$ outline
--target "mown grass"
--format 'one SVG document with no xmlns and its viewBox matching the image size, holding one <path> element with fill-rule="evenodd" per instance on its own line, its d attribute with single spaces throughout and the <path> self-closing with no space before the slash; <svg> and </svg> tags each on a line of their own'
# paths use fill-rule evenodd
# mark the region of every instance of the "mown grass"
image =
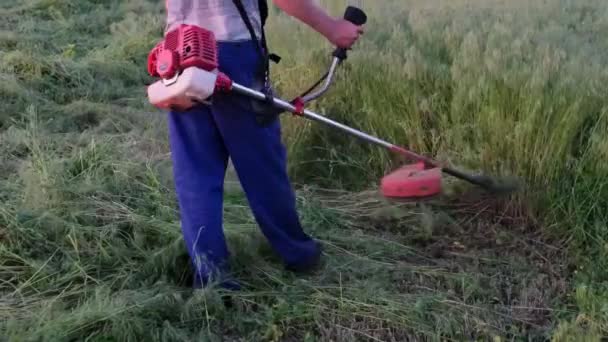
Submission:
<svg viewBox="0 0 608 342">
<path fill-rule="evenodd" d="M 298 202 L 305 226 L 324 243 L 328 256 L 320 272 L 302 278 L 284 272 L 261 236 L 238 188 L 226 196 L 226 230 L 238 279 L 245 283 L 245 291 L 230 295 L 214 289 L 192 292 L 189 288 L 189 265 L 179 230 L 163 116 L 145 104 L 145 57 L 161 35 L 163 7 L 159 1 L 100 1 L 32 0 L 3 2 L 0 11 L 0 93 L 0 281 L 0 334 L 10 340 L 221 340 L 322 340 L 487 339 L 497 336 L 507 339 L 599 339 L 606 332 L 606 187 L 608 139 L 606 135 L 608 106 L 603 85 L 608 81 L 607 59 L 608 5 L 598 0 L 581 3 L 556 0 L 540 3 L 470 0 L 363 3 L 370 17 L 369 30 L 342 68 L 333 90 L 313 107 L 346 123 L 467 169 L 519 176 L 526 182 L 525 191 L 511 199 L 495 199 L 478 195 L 452 196 L 421 204 L 388 203 L 369 190 L 396 161 L 384 151 L 312 123 L 289 118 L 285 119 L 285 136 L 290 152 L 292 177 L 299 183 Z M 273 69 L 275 85 L 286 98 L 296 94 L 324 70 L 331 48 L 318 36 L 275 12 L 268 27 L 270 43 L 285 59 Z M 345 1 L 325 1 L 335 14 L 343 12 Z M 450 181 L 448 190 L 457 194 L 463 187 Z M 232 306 L 224 306 L 225 297 L 232 298 Z"/>
<path fill-rule="evenodd" d="M 297 277 L 283 271 L 259 233 L 242 196 L 237 192 L 229 192 L 226 210 L 227 232 L 238 278 L 244 282 L 245 292 L 227 295 L 218 291 L 192 292 L 188 289 L 189 267 L 179 231 L 168 164 L 162 147 L 154 138 L 158 131 L 142 133 L 138 130 L 119 137 L 107 137 L 79 142 L 50 136 L 32 125 L 12 133 L 15 145 L 20 143 L 32 151 L 30 162 L 24 164 L 17 182 L 3 181 L 8 198 L 2 212 L 2 235 L 3 310 L 5 334 L 12 340 L 66 340 L 88 338 L 95 340 L 180 340 L 198 337 L 216 339 L 220 336 L 243 340 L 360 339 L 401 340 L 406 336 L 449 336 L 456 339 L 479 335 L 541 335 L 549 332 L 553 297 L 565 294 L 561 269 L 541 261 L 559 254 L 548 246 L 524 240 L 508 228 L 458 218 L 458 211 L 471 209 L 454 205 L 451 216 L 431 204 L 425 213 L 410 205 L 390 206 L 368 194 L 354 195 L 348 192 L 300 190 L 298 200 L 305 226 L 324 243 L 328 256 L 322 270 L 309 277 Z M 67 157 L 59 158 L 57 150 L 40 148 L 52 141 L 78 145 Z M 234 307 L 223 307 L 222 295 L 232 297 Z M 541 291 L 536 287 L 545 281 L 552 284 Z"/>
</svg>

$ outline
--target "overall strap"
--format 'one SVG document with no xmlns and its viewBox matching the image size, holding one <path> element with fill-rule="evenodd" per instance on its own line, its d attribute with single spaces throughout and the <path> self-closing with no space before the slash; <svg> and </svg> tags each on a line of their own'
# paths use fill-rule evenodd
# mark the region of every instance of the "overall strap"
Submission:
<svg viewBox="0 0 608 342">
<path fill-rule="evenodd" d="M 267 15 L 267 4 L 265 0 L 260 0 L 260 15 L 262 23 L 261 24 L 261 40 L 256 36 L 255 31 L 244 6 L 241 0 L 232 0 L 238 10 L 240 15 L 250 34 L 252 39 L 256 42 L 256 45 L 260 54 L 265 61 L 271 60 L 276 63 L 280 62 L 280 57 L 275 54 L 269 54 L 266 41 L 265 32 L 264 28 Z"/>
<path fill-rule="evenodd" d="M 261 25 L 261 39 L 258 39 L 252 24 L 242 3 L 240 0 L 232 0 L 238 10 L 242 19 L 250 33 L 252 39 L 256 44 L 257 49 L 262 57 L 263 63 L 264 83 L 262 91 L 265 96 L 265 103 L 261 103 L 253 102 L 254 109 L 258 115 L 257 118 L 259 124 L 266 125 L 275 121 L 278 115 L 283 111 L 273 107 L 274 99 L 273 89 L 270 85 L 270 75 L 269 60 L 279 64 L 281 58 L 275 54 L 269 54 L 267 51 L 267 44 L 264 29 L 268 8 L 265 0 L 259 0 Z"/>
</svg>

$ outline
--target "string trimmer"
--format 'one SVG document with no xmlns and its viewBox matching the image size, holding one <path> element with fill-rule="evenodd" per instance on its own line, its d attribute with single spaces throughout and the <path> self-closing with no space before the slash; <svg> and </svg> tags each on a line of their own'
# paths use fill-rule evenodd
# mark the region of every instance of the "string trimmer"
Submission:
<svg viewBox="0 0 608 342">
<path fill-rule="evenodd" d="M 305 108 L 306 104 L 318 98 L 328 90 L 338 65 L 347 58 L 347 50 L 338 48 L 334 51 L 331 66 L 319 83 L 323 83 L 317 91 L 312 90 L 290 102 L 274 97 L 269 98 L 266 93 L 246 87 L 234 82 L 218 69 L 218 54 L 217 43 L 212 32 L 196 26 L 182 25 L 166 35 L 164 40 L 157 44 L 150 54 L 148 61 L 148 70 L 151 76 L 161 78 L 147 88 L 149 101 L 158 108 L 165 110 L 184 110 L 201 103 L 211 103 L 214 94 L 223 93 L 236 93 L 264 103 L 269 103 L 276 108 L 338 129 L 366 141 L 380 146 L 417 163 L 405 166 L 383 177 L 380 183 L 382 195 L 392 198 L 420 198 L 440 194 L 442 186 L 442 172 L 476 185 L 492 193 L 512 192 L 517 188 L 514 184 L 500 182 L 493 178 L 482 175 L 472 175 L 449 167 L 441 166 L 438 162 L 376 137 L 365 133 L 330 119 Z M 363 25 L 367 19 L 365 13 L 356 7 L 348 7 L 344 17 L 356 25 Z"/>
</svg>

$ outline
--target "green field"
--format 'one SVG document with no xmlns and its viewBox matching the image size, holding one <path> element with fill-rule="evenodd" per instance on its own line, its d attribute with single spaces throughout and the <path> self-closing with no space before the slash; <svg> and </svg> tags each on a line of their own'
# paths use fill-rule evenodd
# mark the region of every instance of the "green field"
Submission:
<svg viewBox="0 0 608 342">
<path fill-rule="evenodd" d="M 285 116 L 283 126 L 301 217 L 306 229 L 323 243 L 327 255 L 320 271 L 303 277 L 285 272 L 259 231 L 235 180 L 226 185 L 225 223 L 237 278 L 243 282 L 243 292 L 225 293 L 215 288 L 193 291 L 189 288 L 189 261 L 181 236 L 173 183 L 164 114 L 149 106 L 145 95 L 147 54 L 163 34 L 163 1 L 139 0 L 3 0 L 0 4 L 0 332 L 0 341 L 297 341 L 512 340 L 601 341 L 608 333 L 608 3 L 604 0 L 501 0 L 370 0 L 357 2 L 369 13 L 368 30 L 339 71 L 333 89 L 311 107 L 332 118 L 467 170 L 519 177 L 526 186 L 510 198 L 495 198 L 447 177 L 444 197 L 417 203 L 390 203 L 377 194 L 378 179 L 401 162 L 386 152 L 316 123 Z M 284 60 L 272 69 L 274 85 L 285 98 L 292 98 L 318 78 L 328 65 L 332 47 L 307 27 L 273 10 L 268 25 L 269 43 Z M 341 15 L 347 1 L 320 1 L 336 15 Z"/>
</svg>

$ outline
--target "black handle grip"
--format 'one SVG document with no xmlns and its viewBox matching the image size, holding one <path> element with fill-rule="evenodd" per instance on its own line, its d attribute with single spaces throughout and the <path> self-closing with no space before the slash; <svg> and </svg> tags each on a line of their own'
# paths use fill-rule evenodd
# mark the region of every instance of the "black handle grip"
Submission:
<svg viewBox="0 0 608 342">
<path fill-rule="evenodd" d="M 364 25 L 367 21 L 367 17 L 366 13 L 362 10 L 356 7 L 348 6 L 344 14 L 344 19 L 358 26 Z M 343 48 L 338 48 L 334 51 L 333 56 L 338 58 L 341 60 L 345 60 L 347 57 L 347 50 Z"/>
<path fill-rule="evenodd" d="M 348 6 L 346 10 L 344 15 L 344 19 L 349 21 L 354 24 L 358 26 L 364 25 L 367 21 L 367 17 L 365 13 L 365 12 L 358 8 L 352 6 Z"/>
</svg>

